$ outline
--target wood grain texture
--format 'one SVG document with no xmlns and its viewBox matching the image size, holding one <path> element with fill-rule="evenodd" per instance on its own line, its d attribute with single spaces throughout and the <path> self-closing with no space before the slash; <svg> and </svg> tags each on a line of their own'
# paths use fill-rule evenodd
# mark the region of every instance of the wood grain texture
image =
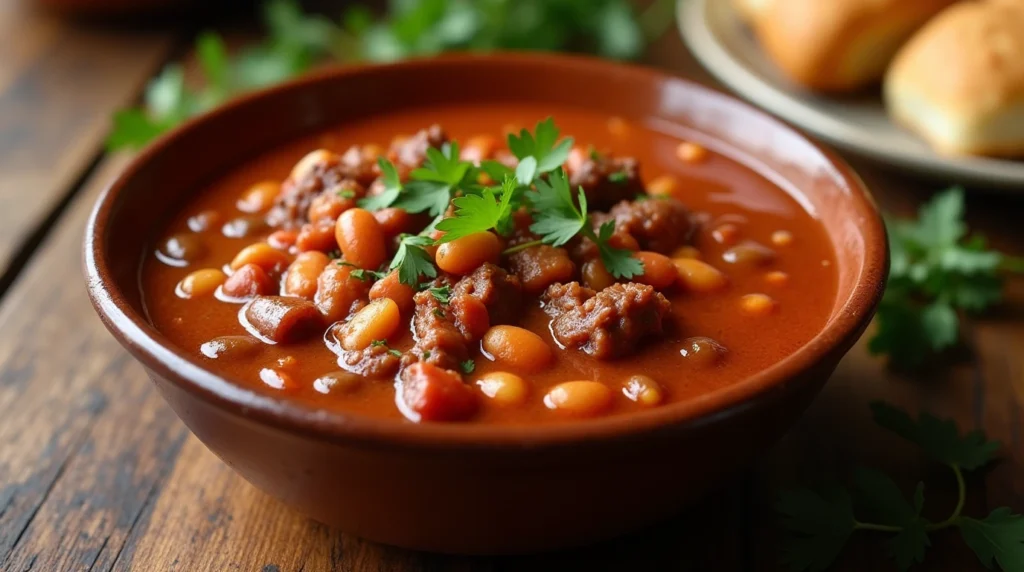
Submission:
<svg viewBox="0 0 1024 572">
<path fill-rule="evenodd" d="M 124 29 L 67 23 L 33 9 L 33 1 L 2 0 L 0 8 L 0 72 L 0 278 L 51 213 L 61 203 L 100 154 L 112 111 L 133 101 L 140 88 L 166 58 L 172 45 L 172 35 L 165 32 L 135 32 Z"/>
<path fill-rule="evenodd" d="M 157 484 L 166 478 L 187 432 L 144 377 L 141 367 L 127 356 L 94 316 L 79 274 L 84 219 L 101 188 L 127 162 L 121 157 L 105 162 L 57 230 L 45 244 L 5 298 L 0 311 L 0 443 L 0 535 L 0 568 L 7 570 L 79 570 L 114 561 Z"/>
</svg>

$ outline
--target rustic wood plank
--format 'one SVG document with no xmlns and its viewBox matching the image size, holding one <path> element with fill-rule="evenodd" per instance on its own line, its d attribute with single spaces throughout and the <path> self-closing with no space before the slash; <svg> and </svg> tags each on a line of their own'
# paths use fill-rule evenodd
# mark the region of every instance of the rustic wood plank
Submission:
<svg viewBox="0 0 1024 572">
<path fill-rule="evenodd" d="M 141 86 L 167 57 L 173 44 L 172 34 L 68 23 L 34 9 L 34 2 L 9 0 L 0 5 L 0 45 L 0 290 L 13 276 L 6 273 L 24 246 L 36 240 L 32 238 L 99 155 L 113 110 L 134 100 Z"/>
<path fill-rule="evenodd" d="M 187 432 L 145 378 L 142 368 L 120 348 L 94 315 L 79 277 L 81 242 L 86 216 L 101 188 L 124 166 L 124 156 L 104 162 L 83 194 L 74 200 L 69 214 L 20 277 L 0 306 L 0 439 L 5 445 L 0 450 L 0 569 L 73 570 L 110 567 L 156 485 L 165 478 Z"/>
</svg>

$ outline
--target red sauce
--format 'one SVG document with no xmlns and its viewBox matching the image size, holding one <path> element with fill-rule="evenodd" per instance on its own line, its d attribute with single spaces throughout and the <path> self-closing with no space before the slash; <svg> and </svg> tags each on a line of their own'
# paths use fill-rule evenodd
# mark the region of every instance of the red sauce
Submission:
<svg viewBox="0 0 1024 572">
<path fill-rule="evenodd" d="M 642 373 L 660 385 L 664 403 L 694 399 L 769 367 L 805 344 L 823 328 L 837 292 L 833 249 L 820 222 L 781 189 L 751 169 L 715 151 L 688 163 L 676 154 L 683 137 L 695 137 L 689 132 L 670 133 L 577 109 L 513 105 L 420 109 L 351 123 L 280 146 L 238 166 L 200 192 L 162 230 L 161 237 L 190 232 L 188 218 L 204 211 L 219 212 L 222 222 L 241 214 L 235 202 L 251 186 L 266 179 L 285 180 L 295 163 L 309 151 L 322 147 L 341 153 L 351 145 L 373 143 L 386 149 L 393 136 L 412 133 L 432 123 L 441 124 L 451 138 L 463 142 L 481 133 L 502 137 L 507 127 L 531 127 L 541 118 L 553 116 L 564 135 L 614 155 L 638 158 L 645 184 L 667 174 L 677 181 L 676 195 L 701 221 L 691 243 L 705 260 L 727 275 L 728 285 L 716 293 L 694 294 L 675 287 L 663 291 L 672 304 L 664 336 L 643 341 L 637 353 L 615 360 L 599 360 L 574 349 L 558 349 L 548 328 L 550 320 L 533 297 L 519 325 L 539 334 L 555 351 L 554 364 L 538 373 L 521 373 L 530 388 L 525 404 L 500 407 L 481 394 L 473 422 L 510 424 L 555 422 L 570 419 L 545 407 L 544 396 L 557 383 L 574 380 L 593 380 L 606 385 L 615 394 L 606 415 L 625 414 L 649 406 L 630 400 L 622 388 L 631 376 Z M 223 267 L 245 246 L 270 234 L 273 229 L 242 239 L 224 237 L 218 224 L 198 234 L 206 252 L 185 267 L 170 266 L 151 255 L 142 266 L 142 285 L 149 316 L 155 326 L 179 346 L 198 355 L 208 368 L 248 388 L 334 410 L 401 419 L 393 379 L 368 380 L 353 392 L 320 393 L 312 383 L 319 376 L 338 369 L 337 356 L 326 348 L 322 335 L 294 344 L 260 345 L 251 357 L 235 360 L 202 358 L 199 345 L 219 336 L 248 334 L 238 320 L 239 306 L 210 296 L 184 299 L 174 294 L 177 284 L 193 269 Z M 715 237 L 734 243 L 752 240 L 774 251 L 774 259 L 766 264 L 728 264 L 722 258 L 730 244 L 720 244 Z M 696 336 L 709 337 L 728 349 L 724 358 L 709 366 L 680 355 L 684 340 Z M 765 316 L 744 311 L 744 295 L 766 294 L 775 305 Z M 476 393 L 475 380 L 484 373 L 508 370 L 476 354 L 474 372 L 464 377 Z M 289 375 L 286 381 L 260 372 L 281 362 Z M 410 333 L 392 340 L 391 346 L 402 351 L 413 344 Z"/>
</svg>

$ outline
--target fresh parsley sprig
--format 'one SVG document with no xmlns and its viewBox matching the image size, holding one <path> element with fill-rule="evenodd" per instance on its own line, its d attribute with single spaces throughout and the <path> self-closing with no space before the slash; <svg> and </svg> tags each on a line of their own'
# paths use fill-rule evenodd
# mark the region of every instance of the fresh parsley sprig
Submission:
<svg viewBox="0 0 1024 572">
<path fill-rule="evenodd" d="M 517 180 L 507 177 L 499 188 L 483 187 L 479 195 L 470 194 L 453 199 L 452 203 L 455 207 L 454 215 L 437 223 L 434 227 L 446 233 L 438 240 L 438 244 L 452 241 L 471 234 L 493 230 L 504 236 L 510 232 L 512 211 L 511 203 L 518 187 Z"/>
<path fill-rule="evenodd" d="M 887 220 L 891 258 L 889 281 L 877 314 L 877 331 L 868 344 L 871 352 L 878 354 L 888 354 L 894 367 L 913 368 L 924 363 L 928 357 L 956 344 L 959 339 L 960 311 L 977 312 L 1001 301 L 1003 277 L 1006 272 L 1024 272 L 1022 261 L 988 249 L 980 237 L 969 238 L 964 220 L 964 194 L 961 188 L 952 188 L 937 195 L 921 208 L 917 220 Z"/>
<path fill-rule="evenodd" d="M 429 237 L 421 235 L 410 235 L 406 234 L 401 236 L 400 243 L 396 253 L 389 266 L 390 270 L 397 270 L 400 282 L 414 287 L 418 285 L 421 277 L 433 278 L 437 276 L 437 270 L 430 255 L 426 250 L 426 247 L 433 245 L 434 241 Z"/>
<path fill-rule="evenodd" d="M 1005 507 L 995 509 L 983 520 L 963 515 L 966 495 L 964 472 L 980 468 L 992 461 L 1000 443 L 987 440 L 979 430 L 962 436 L 953 421 L 940 419 L 924 412 L 916 420 L 905 412 L 884 403 L 876 402 L 871 405 L 874 421 L 882 427 L 919 446 L 928 457 L 949 466 L 958 482 L 958 502 L 948 518 L 935 523 L 923 517 L 924 485 L 919 482 L 909 501 L 889 476 L 874 470 L 860 468 L 853 477 L 853 492 L 834 485 L 818 490 L 800 489 L 783 492 L 775 505 L 788 536 L 783 557 L 791 572 L 825 571 L 836 559 L 852 534 L 858 530 L 890 534 L 888 542 L 889 553 L 901 571 L 924 560 L 926 551 L 931 545 L 930 535 L 941 530 L 955 528 L 985 566 L 991 568 L 994 561 L 1004 570 L 1016 572 L 1024 569 L 1024 517 Z"/>
<path fill-rule="evenodd" d="M 615 278 L 628 279 L 643 273 L 643 264 L 633 256 L 631 251 L 614 247 L 609 243 L 615 228 L 614 221 L 605 222 L 595 233 L 588 211 L 586 196 L 581 186 L 574 201 L 567 177 L 560 167 L 544 178 L 537 178 L 534 191 L 526 194 L 534 210 L 534 221 L 529 228 L 541 238 L 537 241 L 522 244 L 505 251 L 512 252 L 542 243 L 554 246 L 562 246 L 578 235 L 590 239 L 597 245 L 600 257 L 606 268 Z"/>
<path fill-rule="evenodd" d="M 395 166 L 387 159 L 383 157 L 379 157 L 377 162 L 381 171 L 381 179 L 383 186 L 383 190 L 380 194 L 373 196 L 368 196 L 359 200 L 357 204 L 364 209 L 372 211 L 377 211 L 391 206 L 398 198 L 402 189 L 402 184 Z"/>
</svg>

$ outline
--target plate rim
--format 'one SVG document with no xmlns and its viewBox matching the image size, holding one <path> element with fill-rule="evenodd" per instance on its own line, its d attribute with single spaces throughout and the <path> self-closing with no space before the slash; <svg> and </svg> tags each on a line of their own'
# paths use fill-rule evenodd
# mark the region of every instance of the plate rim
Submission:
<svg viewBox="0 0 1024 572">
<path fill-rule="evenodd" d="M 946 178 L 948 184 L 963 183 L 979 184 L 990 189 L 1024 191 L 1024 162 L 985 158 L 955 159 L 934 154 L 924 155 L 891 146 L 881 147 L 868 141 L 870 134 L 828 115 L 819 109 L 796 99 L 788 90 L 752 71 L 721 43 L 708 21 L 708 1 L 724 2 L 728 0 L 677 0 L 677 26 L 684 43 L 704 69 L 732 93 L 836 147 L 869 159 L 887 168 L 907 167 L 930 179 Z"/>
</svg>

